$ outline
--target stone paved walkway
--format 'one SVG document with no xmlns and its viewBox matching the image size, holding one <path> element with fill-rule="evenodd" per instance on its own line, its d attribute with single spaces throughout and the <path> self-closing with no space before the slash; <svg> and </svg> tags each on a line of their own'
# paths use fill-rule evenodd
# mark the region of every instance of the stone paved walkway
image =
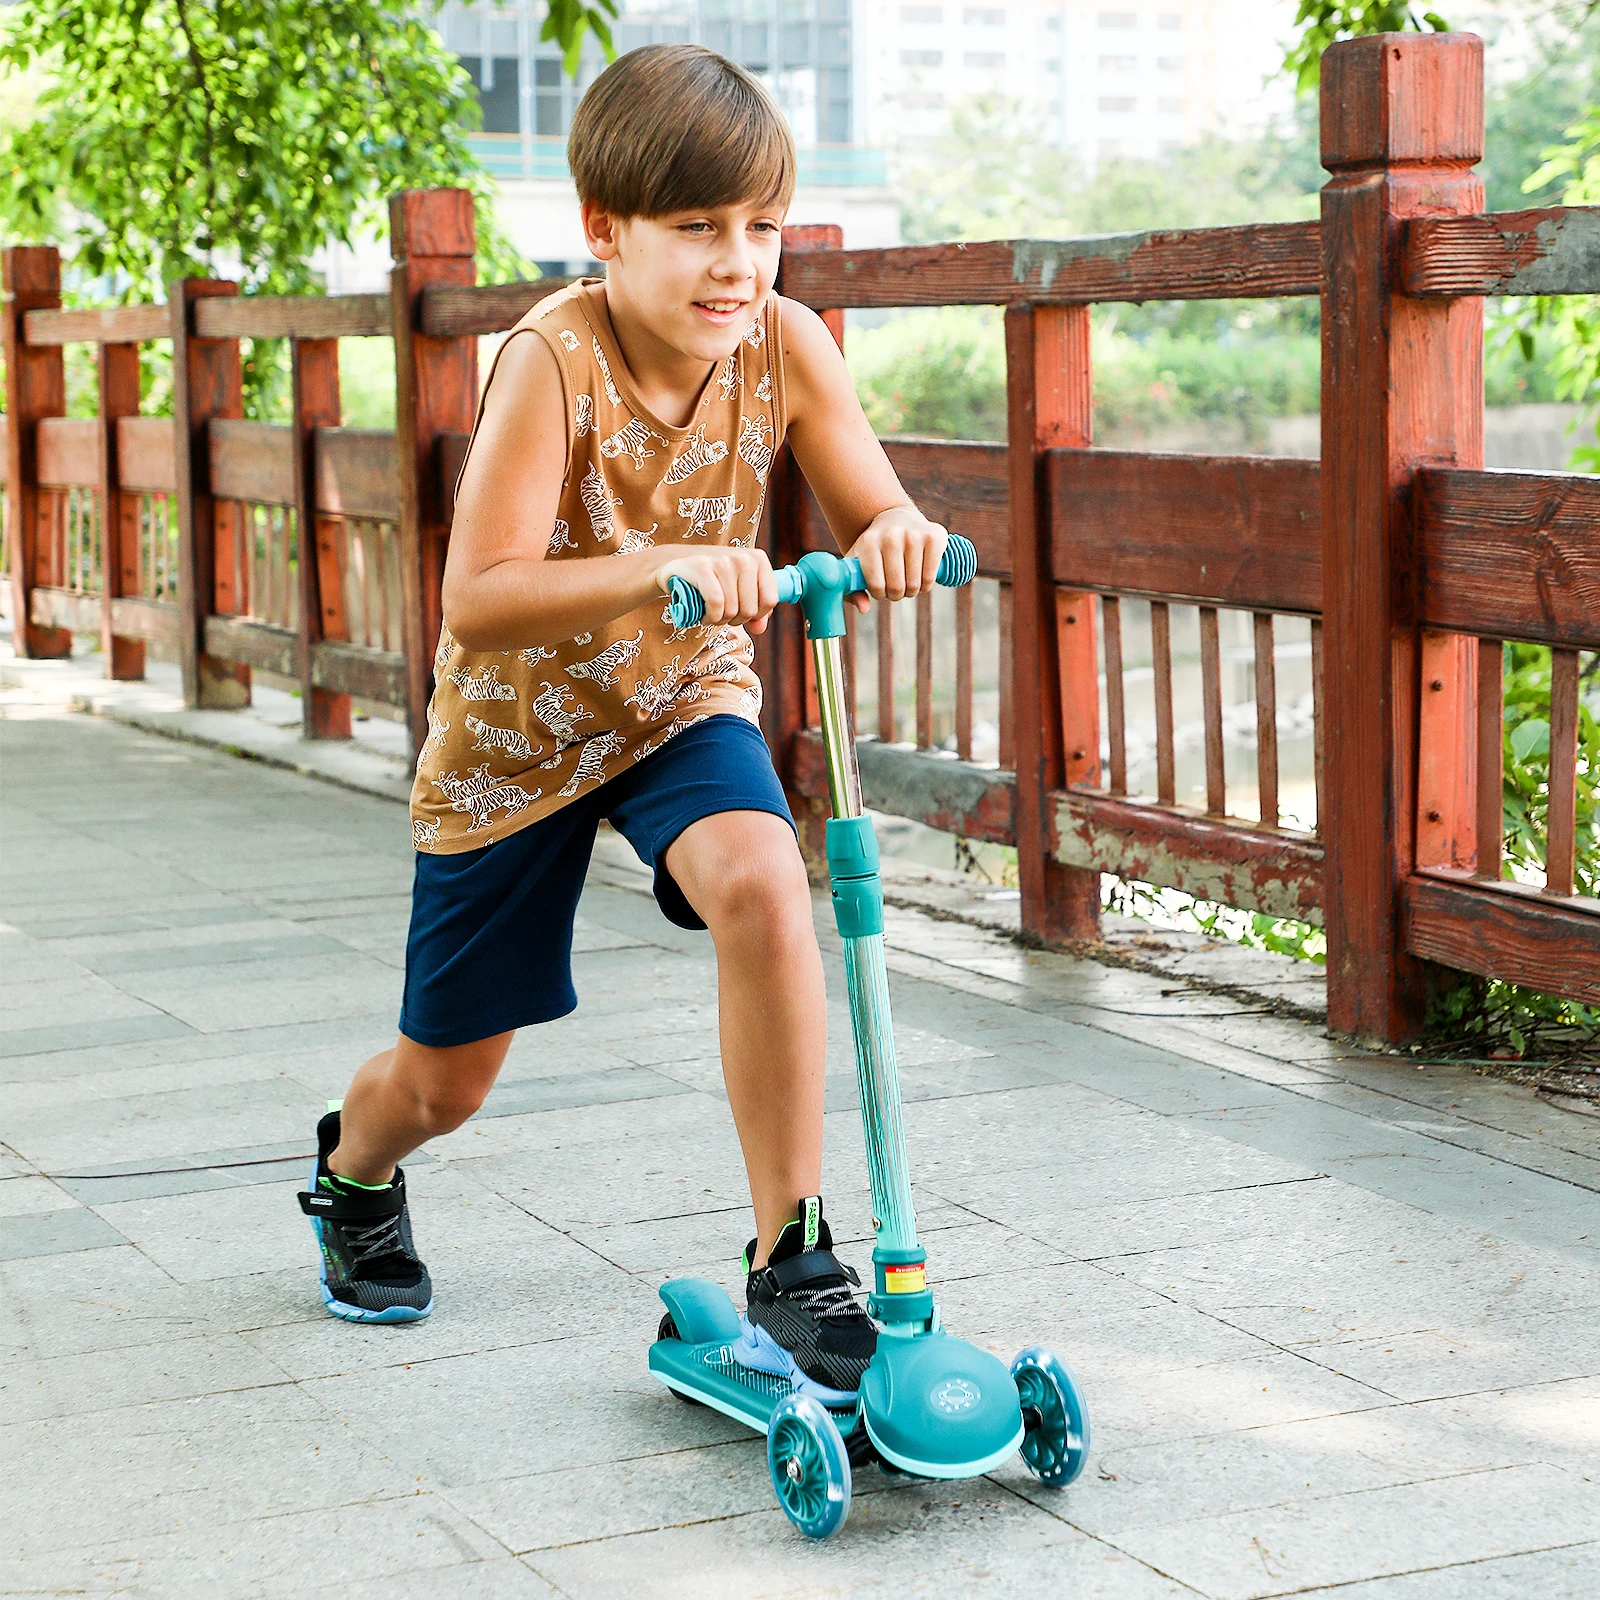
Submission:
<svg viewBox="0 0 1600 1600">
<path fill-rule="evenodd" d="M 569 1596 L 944 1595 L 1241 1597 L 1332 1591 L 1349 1600 L 1600 1595 L 1600 1125 L 1468 1072 L 1344 1058 L 1313 1030 L 1147 976 L 1023 951 L 997 933 L 894 913 L 891 960 L 920 1214 L 946 1321 L 1003 1355 L 1044 1340 L 1074 1363 L 1091 1400 L 1095 1441 L 1087 1474 L 1063 1495 L 1039 1489 L 1017 1462 L 974 1484 L 894 1486 L 867 1472 L 842 1535 L 808 1547 L 775 1510 L 759 1441 L 659 1390 L 643 1365 L 664 1276 L 695 1271 L 733 1285 L 747 1222 L 741 1167 L 719 1078 L 710 942 L 667 925 L 626 849 L 604 839 L 581 909 L 576 1016 L 522 1037 L 484 1114 L 411 1165 L 417 1229 L 439 1291 L 435 1316 L 415 1328 L 351 1328 L 321 1312 L 309 1233 L 292 1200 L 319 1107 L 393 1031 L 407 906 L 409 850 L 402 811 L 388 802 L 114 725 L 17 703 L 0 729 L 0 1593 L 153 1596 Z M 862 1265 L 867 1204 L 835 939 L 817 903 L 835 1008 L 827 1132 L 830 1204 Z"/>
</svg>

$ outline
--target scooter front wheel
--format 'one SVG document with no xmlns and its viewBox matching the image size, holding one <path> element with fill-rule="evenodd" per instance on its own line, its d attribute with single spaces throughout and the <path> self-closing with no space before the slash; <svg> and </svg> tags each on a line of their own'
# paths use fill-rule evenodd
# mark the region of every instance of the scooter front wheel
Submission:
<svg viewBox="0 0 1600 1600">
<path fill-rule="evenodd" d="M 1041 1483 L 1053 1487 L 1066 1487 L 1081 1473 L 1088 1456 L 1090 1433 L 1087 1409 L 1080 1385 L 1068 1365 L 1048 1347 L 1032 1346 L 1020 1352 L 1009 1368 L 1018 1388 L 1019 1400 L 1029 1424 L 1020 1450 L 1026 1463 Z"/>
<path fill-rule="evenodd" d="M 790 1393 L 773 1409 L 768 1428 L 768 1456 L 770 1473 L 777 1498 L 794 1526 L 810 1538 L 821 1540 L 836 1532 L 848 1516 L 851 1498 L 851 1471 L 846 1445 L 833 1418 L 814 1396 Z"/>
</svg>

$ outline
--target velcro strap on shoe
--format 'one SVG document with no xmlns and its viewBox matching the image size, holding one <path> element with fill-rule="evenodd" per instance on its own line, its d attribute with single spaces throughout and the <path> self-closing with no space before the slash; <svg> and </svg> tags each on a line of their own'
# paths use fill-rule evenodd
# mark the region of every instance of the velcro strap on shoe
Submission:
<svg viewBox="0 0 1600 1600">
<path fill-rule="evenodd" d="M 404 1181 L 398 1172 L 392 1186 L 379 1190 L 344 1191 L 319 1188 L 315 1192 L 299 1191 L 297 1197 L 301 1209 L 307 1216 L 318 1216 L 341 1222 L 368 1222 L 399 1214 L 405 1207 Z"/>
<path fill-rule="evenodd" d="M 855 1278 L 854 1273 L 840 1263 L 829 1249 L 811 1249 L 769 1266 L 765 1270 L 774 1288 L 781 1294 L 823 1278 Z"/>
</svg>

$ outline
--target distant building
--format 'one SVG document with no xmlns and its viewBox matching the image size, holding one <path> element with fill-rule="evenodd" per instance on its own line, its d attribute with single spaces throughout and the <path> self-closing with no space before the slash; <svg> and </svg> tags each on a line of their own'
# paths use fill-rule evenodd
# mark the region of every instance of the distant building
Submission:
<svg viewBox="0 0 1600 1600">
<path fill-rule="evenodd" d="M 1288 89 L 1264 93 L 1263 80 L 1282 58 L 1281 39 L 1293 17 L 1293 0 L 1010 0 L 1009 4 L 968 4 L 961 0 L 897 2 L 858 6 L 863 37 L 858 55 L 869 87 L 862 135 L 868 142 L 915 146 L 939 135 L 954 104 L 966 97 L 989 93 L 1014 98 L 1034 112 L 1041 137 L 1075 155 L 1087 170 L 1118 157 L 1155 158 L 1210 131 L 1242 131 L 1288 102 Z"/>
<path fill-rule="evenodd" d="M 899 206 L 886 187 L 886 152 L 864 140 L 865 100 L 859 61 L 859 16 L 875 8 L 858 0 L 626 0 L 612 34 L 619 53 L 655 42 L 698 42 L 729 56 L 760 78 L 773 94 L 792 127 L 799 155 L 799 187 L 789 220 L 839 222 L 853 246 L 889 245 L 899 240 Z M 484 129 L 470 141 L 482 164 L 501 181 L 501 222 L 519 248 L 548 271 L 578 270 L 588 261 L 565 157 L 565 142 L 577 101 L 606 62 L 591 38 L 586 44 L 575 83 L 564 74 L 559 48 L 539 39 L 545 5 L 490 3 L 442 5 L 434 22 L 478 88 Z"/>
</svg>

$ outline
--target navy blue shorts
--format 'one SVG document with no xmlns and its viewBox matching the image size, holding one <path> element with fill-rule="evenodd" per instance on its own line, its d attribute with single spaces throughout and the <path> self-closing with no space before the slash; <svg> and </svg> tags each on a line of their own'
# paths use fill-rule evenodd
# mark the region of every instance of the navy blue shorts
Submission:
<svg viewBox="0 0 1600 1600">
<path fill-rule="evenodd" d="M 666 917 L 682 928 L 705 928 L 663 862 L 667 849 L 687 827 L 706 816 L 729 811 L 766 811 L 795 824 L 758 728 L 737 716 L 721 713 L 680 732 L 641 762 L 550 815 L 480 849 L 452 854 L 417 853 L 400 1032 L 417 1043 L 437 1047 L 464 1044 L 566 1015 L 577 1007 L 571 972 L 573 922 L 600 819 L 606 818 L 654 871 L 654 893 Z"/>
</svg>

